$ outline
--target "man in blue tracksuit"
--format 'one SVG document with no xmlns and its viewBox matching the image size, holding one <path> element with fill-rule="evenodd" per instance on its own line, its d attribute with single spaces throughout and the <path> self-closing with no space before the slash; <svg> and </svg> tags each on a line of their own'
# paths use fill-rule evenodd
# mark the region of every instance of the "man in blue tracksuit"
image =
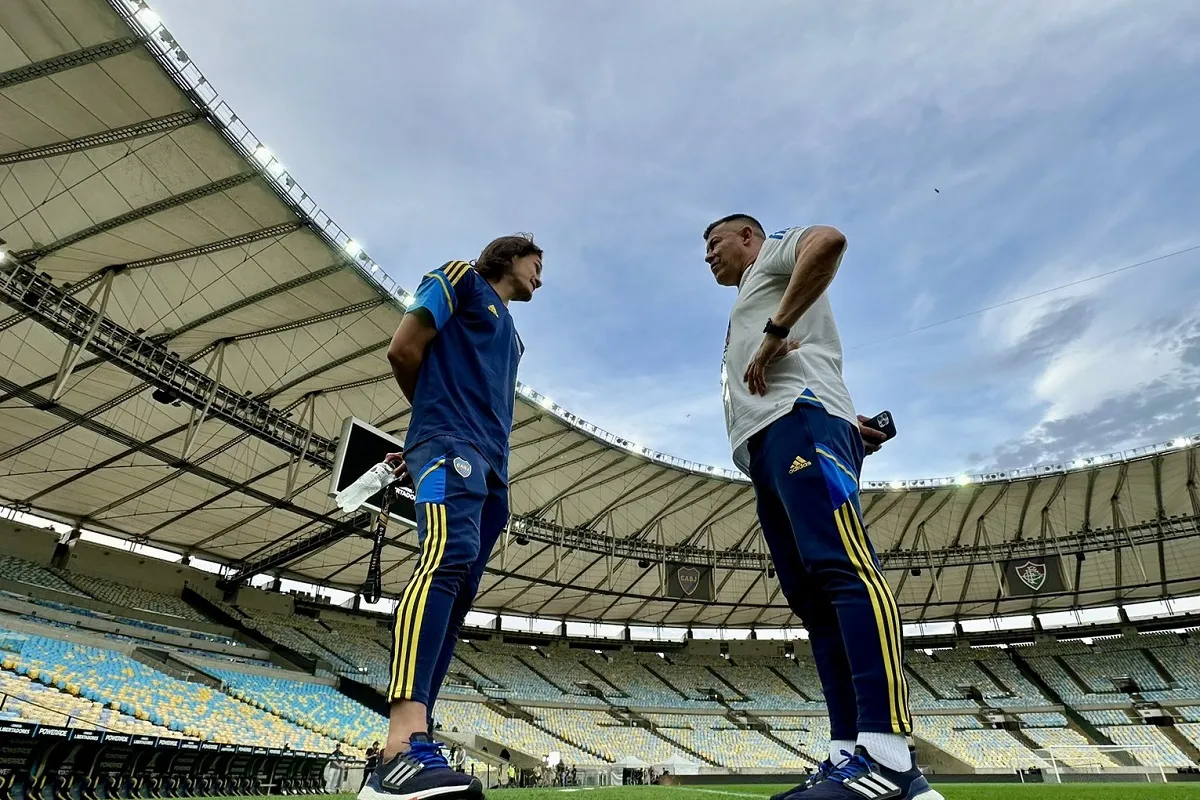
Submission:
<svg viewBox="0 0 1200 800">
<path fill-rule="evenodd" d="M 388 738 L 378 766 L 360 792 L 361 800 L 414 800 L 418 798 L 482 798 L 480 780 L 451 769 L 431 735 L 433 706 L 452 657 L 462 622 L 472 603 L 491 552 L 508 519 L 508 457 L 515 398 L 517 367 L 524 348 L 508 310 L 508 303 L 528 301 L 541 285 L 542 251 L 528 236 L 505 236 L 490 242 L 475 262 L 452 261 L 425 275 L 393 338 L 387 354 L 397 382 L 413 408 L 403 454 L 392 454 L 398 476 L 406 472 L 414 483 L 420 557 L 396 609 L 389 695 L 391 706 Z"/>
<path fill-rule="evenodd" d="M 857 484 L 864 455 L 880 446 L 884 435 L 862 424 L 866 419 L 856 415 L 842 375 L 842 348 L 826 290 L 838 270 L 846 243 L 843 234 L 829 226 L 793 227 L 768 235 L 753 217 L 731 214 L 705 229 L 706 261 L 719 285 L 737 287 L 738 295 L 731 311 L 722 370 L 723 404 L 734 461 L 754 484 L 759 519 L 784 596 L 807 629 L 829 712 L 831 737 L 828 757 L 808 781 L 781 795 L 779 800 L 941 799 L 916 767 L 906 739 L 911 729 L 907 682 L 903 671 L 900 612 L 865 531 Z"/>
</svg>

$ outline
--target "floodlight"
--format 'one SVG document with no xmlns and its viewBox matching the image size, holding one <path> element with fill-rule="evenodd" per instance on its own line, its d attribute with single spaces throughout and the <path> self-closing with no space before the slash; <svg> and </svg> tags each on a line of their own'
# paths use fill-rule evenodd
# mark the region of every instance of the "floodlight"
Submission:
<svg viewBox="0 0 1200 800">
<path fill-rule="evenodd" d="M 136 13 L 136 17 L 140 23 L 148 31 L 152 32 L 162 26 L 162 21 L 158 14 L 143 4 L 142 8 Z"/>
</svg>

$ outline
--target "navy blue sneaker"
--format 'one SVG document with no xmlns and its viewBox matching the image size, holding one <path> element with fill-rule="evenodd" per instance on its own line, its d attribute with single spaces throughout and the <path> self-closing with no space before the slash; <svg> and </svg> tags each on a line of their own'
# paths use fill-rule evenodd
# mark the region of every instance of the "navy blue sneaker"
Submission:
<svg viewBox="0 0 1200 800">
<path fill-rule="evenodd" d="M 414 800 L 437 797 L 441 800 L 481 800 L 484 796 L 481 782 L 477 778 L 452 770 L 441 751 L 441 743 L 433 741 L 427 733 L 414 733 L 410 739 L 409 749 L 376 768 L 358 794 L 358 800 Z"/>
<path fill-rule="evenodd" d="M 863 746 L 856 746 L 854 755 L 836 769 L 823 781 L 806 792 L 803 800 L 917 800 L 944 800 L 943 796 L 932 788 L 916 766 L 902 772 L 892 770 L 876 762 Z"/>
<path fill-rule="evenodd" d="M 827 758 L 819 764 L 816 771 L 808 776 L 804 782 L 792 788 L 773 795 L 769 800 L 789 800 L 796 795 L 812 788 L 826 779 L 837 767 Z"/>
</svg>

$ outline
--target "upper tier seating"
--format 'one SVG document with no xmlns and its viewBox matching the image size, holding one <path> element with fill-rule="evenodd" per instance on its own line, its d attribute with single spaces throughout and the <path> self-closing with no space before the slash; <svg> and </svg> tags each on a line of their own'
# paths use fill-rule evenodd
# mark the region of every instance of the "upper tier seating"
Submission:
<svg viewBox="0 0 1200 800">
<path fill-rule="evenodd" d="M 1136 722 L 1125 710 L 1117 709 L 1107 709 L 1105 710 L 1087 710 L 1079 712 L 1087 721 L 1097 726 L 1114 725 L 1130 725 Z"/>
<path fill-rule="evenodd" d="M 505 690 L 505 696 L 518 697 L 533 700 L 562 701 L 563 690 L 541 677 L 519 657 L 520 650 L 517 646 L 486 642 L 462 643 L 456 650 L 456 658 L 472 667 L 476 672 L 483 674 Z"/>
<path fill-rule="evenodd" d="M 578 651 L 555 647 L 528 651 L 518 653 L 518 658 L 547 677 L 561 692 L 562 701 L 580 704 L 601 705 L 605 702 L 601 699 L 590 694 L 585 687 L 590 686 L 602 690 L 597 675 L 586 669 L 576 656 Z"/>
<path fill-rule="evenodd" d="M 689 760 L 695 759 L 643 728 L 623 725 L 605 711 L 572 709 L 540 708 L 529 708 L 532 713 L 547 727 L 571 741 L 586 742 L 612 762 L 628 756 L 634 756 L 653 763 L 675 756 L 681 756 Z"/>
<path fill-rule="evenodd" d="M 444 730 L 470 732 L 538 756 L 558 751 L 566 763 L 580 765 L 605 763 L 601 759 L 558 739 L 520 719 L 504 717 L 480 703 L 447 700 L 438 702 L 437 709 L 438 723 Z"/>
<path fill-rule="evenodd" d="M 740 730 L 723 717 L 695 714 L 688 716 L 658 713 L 644 715 L 658 726 L 661 734 L 722 765 L 734 769 L 800 769 L 807 763 L 797 755 L 781 747 L 758 731 Z"/>
<path fill-rule="evenodd" d="M 63 573 L 63 578 L 99 600 L 115 605 L 176 617 L 185 620 L 203 622 L 207 621 L 203 615 L 179 597 L 130 586 L 99 578 L 72 573 Z"/>
<path fill-rule="evenodd" d="M 72 595 L 87 596 L 82 592 L 56 575 L 49 569 L 18 558 L 6 555 L 0 555 L 0 578 L 50 589 Z"/>
<path fill-rule="evenodd" d="M 1063 714 L 1056 712 L 1028 712 L 1019 715 L 1019 719 L 1023 727 L 1037 727 L 1041 728 L 1050 727 L 1067 727 L 1068 723 L 1067 719 Z"/>
</svg>

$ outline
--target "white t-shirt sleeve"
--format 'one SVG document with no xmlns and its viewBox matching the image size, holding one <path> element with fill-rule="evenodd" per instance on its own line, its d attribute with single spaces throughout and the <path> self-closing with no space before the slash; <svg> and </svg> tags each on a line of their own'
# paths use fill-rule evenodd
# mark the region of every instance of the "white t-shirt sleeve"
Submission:
<svg viewBox="0 0 1200 800">
<path fill-rule="evenodd" d="M 761 265 L 763 272 L 778 275 L 789 275 L 794 271 L 797 244 L 809 227 L 806 226 L 785 229 L 771 234 L 768 238 L 768 242 L 775 245 L 771 250 L 771 254 Z"/>
</svg>

